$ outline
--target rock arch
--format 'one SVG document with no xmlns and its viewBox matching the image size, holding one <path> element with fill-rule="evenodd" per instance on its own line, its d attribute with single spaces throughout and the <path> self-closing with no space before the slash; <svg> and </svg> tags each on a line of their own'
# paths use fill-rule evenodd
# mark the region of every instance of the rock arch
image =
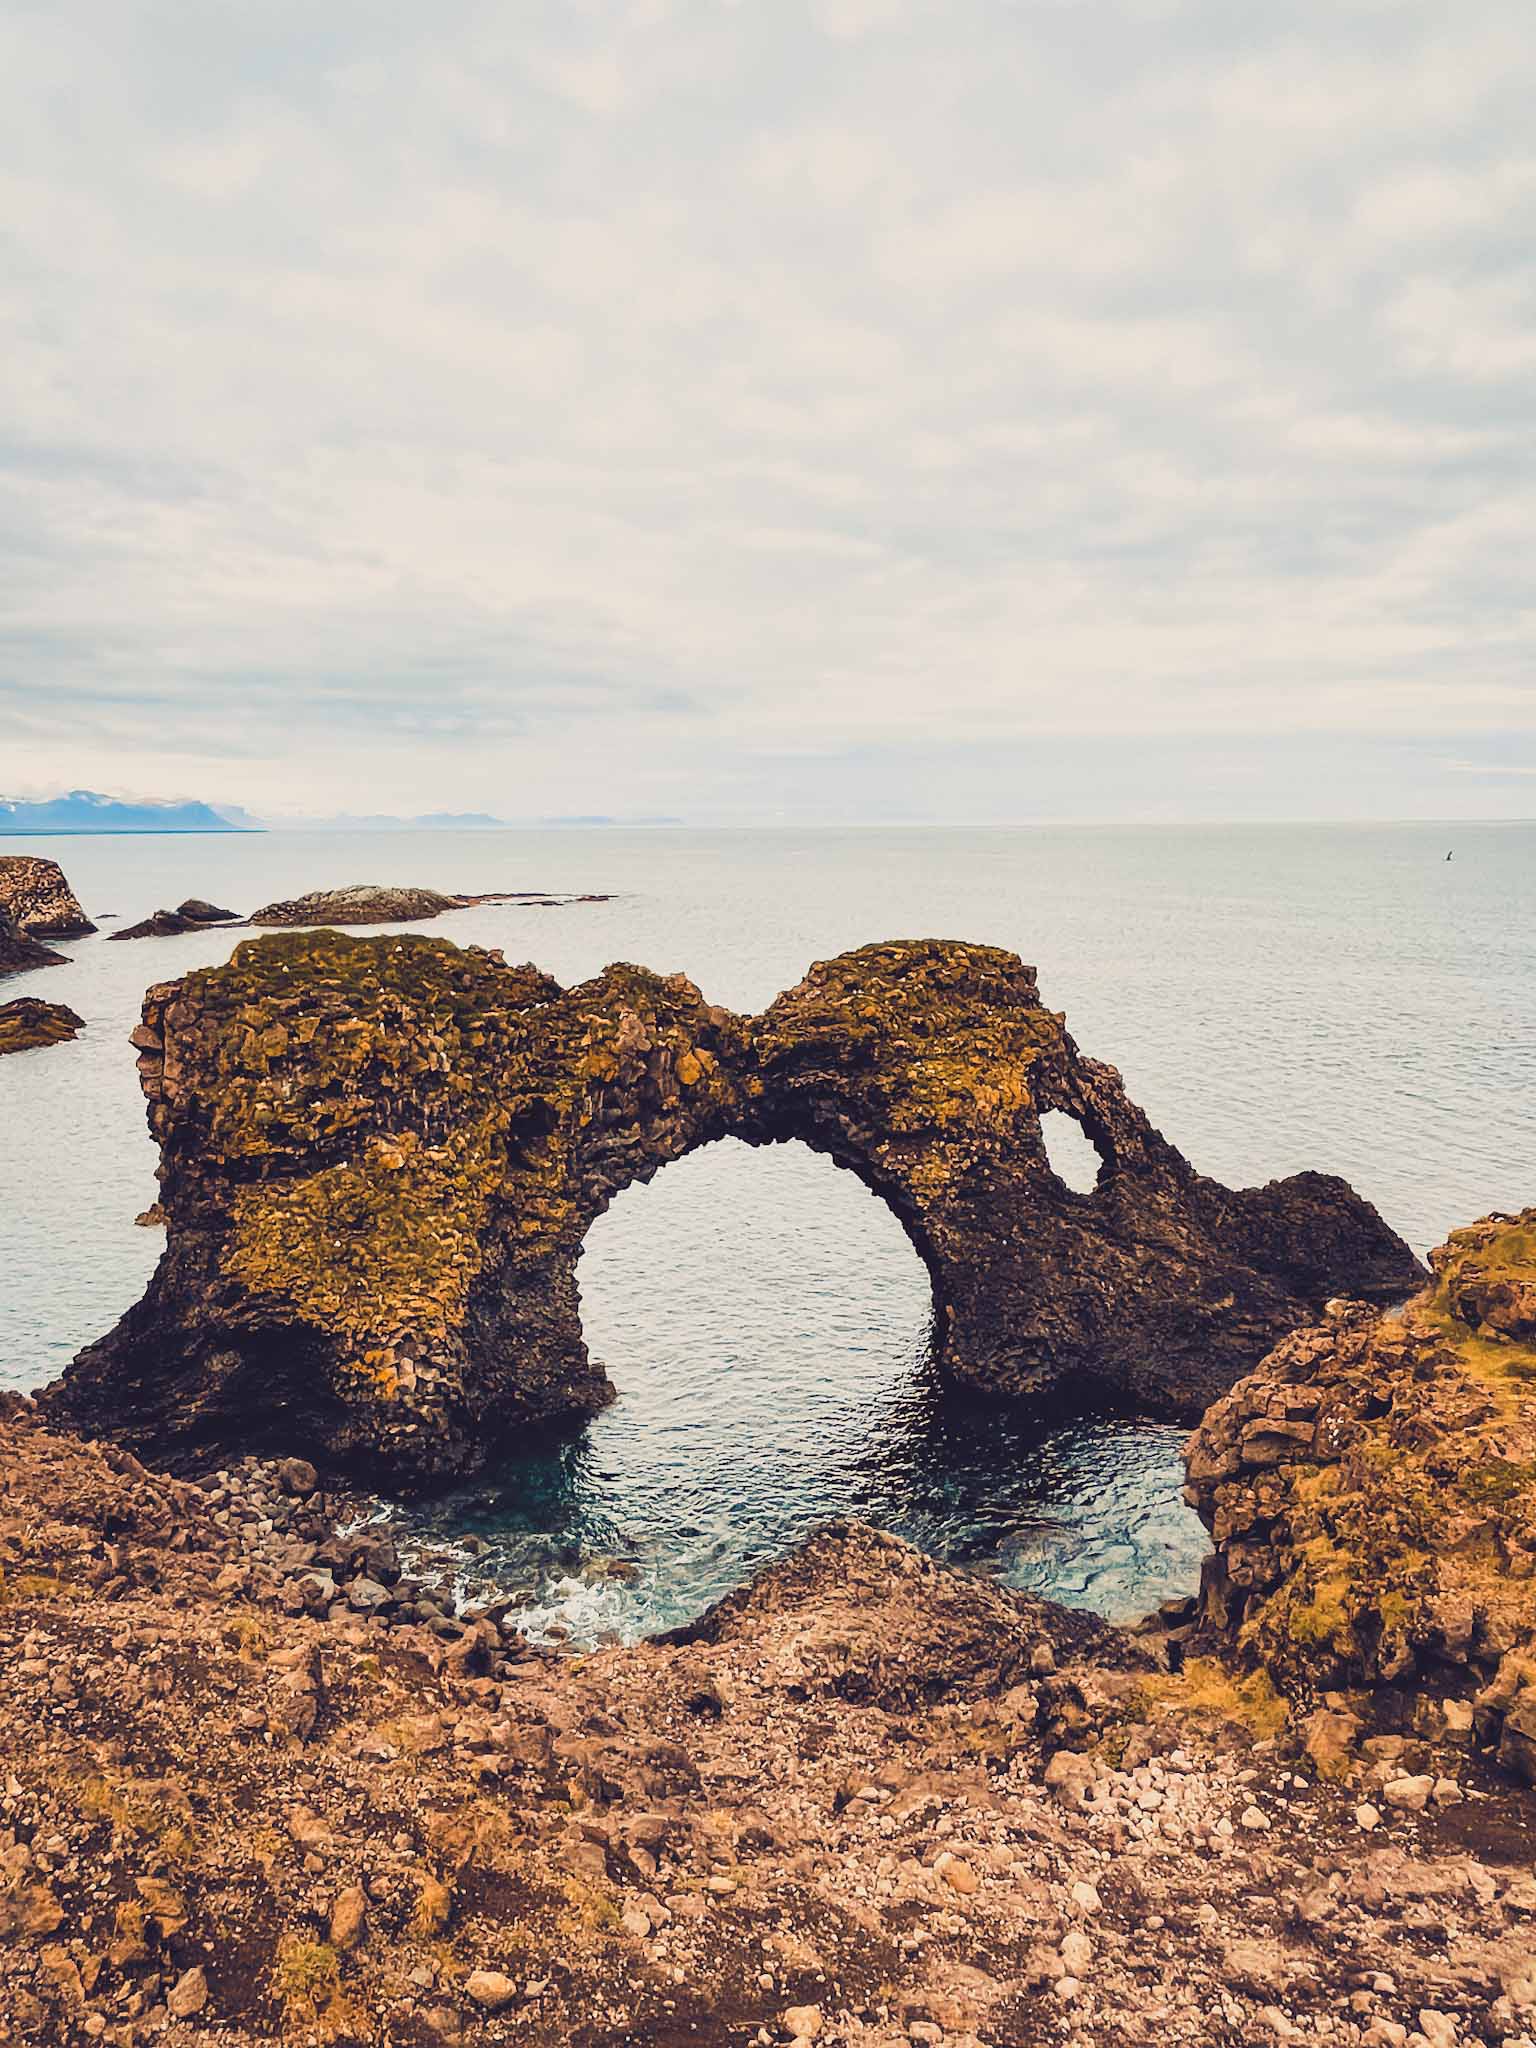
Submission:
<svg viewBox="0 0 1536 2048">
<path fill-rule="evenodd" d="M 135 1040 L 160 1166 L 168 1245 L 144 1299 L 49 1392 L 51 1406 L 162 1457 L 204 1446 L 301 1449 L 409 1488 L 470 1470 L 518 1430 L 595 1412 L 612 1394 L 582 1343 L 574 1266 L 588 1225 L 620 1190 L 710 1140 L 731 1134 L 757 1145 L 795 1137 L 859 1175 L 901 1220 L 934 1281 L 939 1366 L 957 1384 L 1034 1402 L 1103 1390 L 1163 1412 L 1196 1412 L 1328 1294 L 1396 1298 L 1420 1278 L 1410 1251 L 1342 1181 L 1310 1174 L 1236 1193 L 1198 1175 L 1128 1099 L 1115 1069 L 1082 1056 L 1016 955 L 943 940 L 880 943 L 820 963 L 755 1018 L 712 1006 L 688 978 L 620 964 L 568 991 L 536 969 L 426 935 L 358 939 L 309 930 L 242 944 L 229 963 L 150 990 Z M 1073 1193 L 1051 1171 L 1038 1120 L 1048 1108 L 1064 1109 L 1087 1129 L 1106 1164 L 1093 1194 Z"/>
</svg>

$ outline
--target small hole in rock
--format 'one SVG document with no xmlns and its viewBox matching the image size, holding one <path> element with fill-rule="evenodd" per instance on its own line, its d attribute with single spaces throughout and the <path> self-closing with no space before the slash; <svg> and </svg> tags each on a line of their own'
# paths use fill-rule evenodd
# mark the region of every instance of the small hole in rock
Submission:
<svg viewBox="0 0 1536 2048">
<path fill-rule="evenodd" d="M 1068 1113 L 1056 1109 L 1041 1114 L 1040 1125 L 1049 1165 L 1058 1178 L 1075 1191 L 1090 1194 L 1096 1186 L 1101 1164 L 1100 1155 L 1080 1122 Z"/>
</svg>

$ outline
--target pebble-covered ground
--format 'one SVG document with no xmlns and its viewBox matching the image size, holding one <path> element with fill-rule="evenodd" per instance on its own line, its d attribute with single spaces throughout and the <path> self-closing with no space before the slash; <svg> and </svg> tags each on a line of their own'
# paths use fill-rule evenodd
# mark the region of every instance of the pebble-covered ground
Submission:
<svg viewBox="0 0 1536 2048">
<path fill-rule="evenodd" d="M 1536 1798 L 1487 1774 L 1452 1729 L 1434 1748 L 1404 1735 L 1371 1736 L 1340 1760 L 1336 1713 L 1295 1725 L 1268 1689 L 1180 1651 L 1177 1632 L 1128 1635 L 940 1568 L 891 1539 L 858 1527 L 829 1530 L 681 1638 L 568 1658 L 529 1650 L 493 1614 L 455 1619 L 429 1589 L 407 1585 L 378 1531 L 336 1534 L 338 1512 L 298 1462 L 188 1484 L 149 1475 L 125 1454 L 49 1433 L 21 1401 L 0 1426 L 0 2043 L 320 2044 L 845 2044 L 845 2048 L 1017 2048 L 1038 2043 L 1334 2043 L 1369 2048 L 1536 2047 Z"/>
</svg>

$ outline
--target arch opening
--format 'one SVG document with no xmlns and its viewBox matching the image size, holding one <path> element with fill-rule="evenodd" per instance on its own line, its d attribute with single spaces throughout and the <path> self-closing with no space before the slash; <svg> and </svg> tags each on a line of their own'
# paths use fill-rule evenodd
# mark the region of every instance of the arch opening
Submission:
<svg viewBox="0 0 1536 2048">
<path fill-rule="evenodd" d="M 698 1147 L 616 1193 L 588 1228 L 576 1272 L 581 1328 L 589 1359 L 614 1382 L 618 1398 L 583 1426 L 503 1462 L 496 1474 L 497 1498 L 476 1513 L 501 1584 L 527 1581 L 529 1632 L 600 1641 L 607 1630 L 626 1636 L 687 1621 L 834 1514 L 859 1511 L 859 1471 L 886 1412 L 912 1403 L 928 1376 L 933 1308 L 930 1278 L 901 1220 L 858 1176 L 798 1139 L 754 1145 L 727 1135 Z"/>
<path fill-rule="evenodd" d="M 1125 1618 L 1192 1584 L 1206 1537 L 1181 1500 L 1180 1429 L 1082 1416 L 1046 1421 L 1011 1415 L 943 1384 L 933 1366 L 935 1301 L 918 1236 L 858 1167 L 800 1139 L 752 1143 L 725 1135 L 622 1187 L 589 1226 L 576 1276 L 582 1334 L 593 1364 L 615 1382 L 618 1399 L 582 1427 L 509 1449 L 483 1486 L 408 1510 L 414 1530 L 451 1543 L 471 1530 L 485 1545 L 465 1567 L 473 1597 L 514 1598 L 520 1626 L 536 1640 L 590 1644 L 683 1624 L 836 1515 L 874 1522 L 955 1563 Z"/>
<path fill-rule="evenodd" d="M 1041 1113 L 1039 1118 L 1042 1141 L 1051 1170 L 1067 1187 L 1080 1194 L 1093 1194 L 1106 1164 L 1105 1158 L 1086 1125 L 1069 1112 L 1052 1108 Z"/>
</svg>

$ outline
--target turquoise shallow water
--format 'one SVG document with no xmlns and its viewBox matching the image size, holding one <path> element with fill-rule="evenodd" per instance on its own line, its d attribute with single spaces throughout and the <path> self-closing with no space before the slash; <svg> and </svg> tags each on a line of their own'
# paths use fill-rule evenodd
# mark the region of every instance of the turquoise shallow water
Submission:
<svg viewBox="0 0 1536 2048">
<path fill-rule="evenodd" d="M 427 927 L 578 979 L 616 957 L 688 972 L 714 1000 L 757 1009 L 819 957 L 879 937 L 937 935 L 984 939 L 1022 952 L 1085 1050 L 1121 1066 L 1132 1094 L 1199 1167 L 1235 1184 L 1314 1166 L 1345 1173 L 1422 1250 L 1472 1215 L 1536 1198 L 1536 826 L 685 833 L 681 831 L 0 841 L 61 859 L 91 914 L 133 919 L 193 892 L 246 909 L 277 896 L 363 878 L 461 888 L 616 889 L 615 901 L 548 911 L 489 905 Z M 580 1276 L 589 1341 L 622 1398 L 585 1431 L 410 1519 L 473 1576 L 524 1591 L 532 1620 L 588 1638 L 681 1620 L 830 1513 L 862 1513 L 974 1568 L 1124 1617 L 1193 1582 L 1203 1544 L 1178 1496 L 1177 1429 L 1101 1419 L 1036 1429 L 945 1400 L 927 1374 L 925 1276 L 893 1219 L 848 1175 L 796 1146 L 756 1152 L 728 1142 L 694 1155 L 622 1197 L 592 1231 Z M 69 947 L 72 964 L 5 987 L 65 999 L 89 1019 L 81 1043 L 0 1062 L 0 1384 L 40 1385 L 138 1295 L 160 1245 L 130 1219 L 153 1198 L 153 1161 L 127 1039 L 145 983 L 226 956 L 228 935 Z M 458 1542 L 470 1533 L 488 1545 L 472 1562 Z"/>
</svg>

